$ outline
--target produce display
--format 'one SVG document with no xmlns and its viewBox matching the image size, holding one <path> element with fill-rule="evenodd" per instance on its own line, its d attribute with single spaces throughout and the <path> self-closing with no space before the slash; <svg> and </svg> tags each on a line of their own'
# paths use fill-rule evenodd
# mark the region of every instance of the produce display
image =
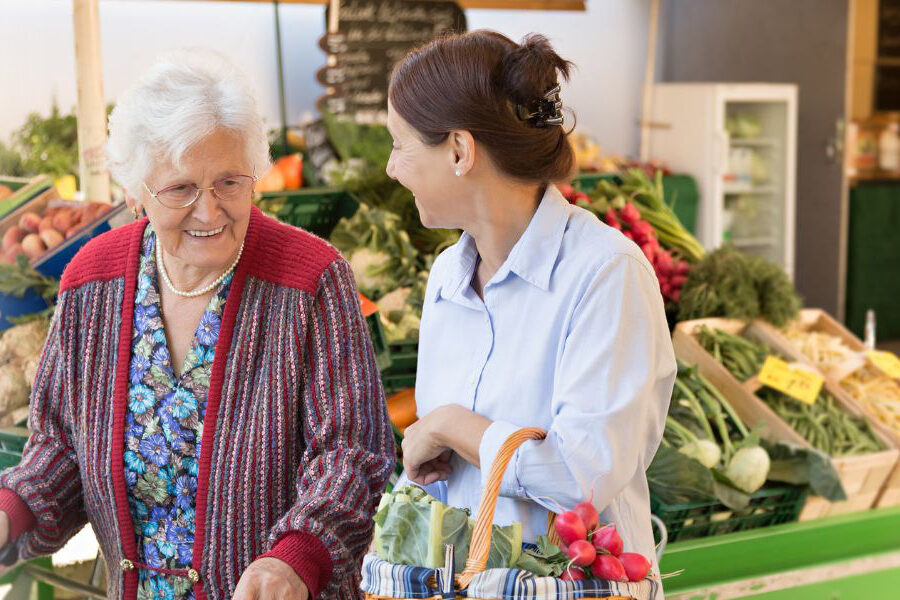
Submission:
<svg viewBox="0 0 900 600">
<path fill-rule="evenodd" d="M 646 221 L 642 219 L 642 213 L 633 203 L 624 201 L 620 195 L 612 200 L 602 199 L 592 200 L 585 194 L 576 192 L 571 186 L 562 186 L 561 191 L 567 200 L 593 212 L 608 225 L 622 232 L 630 240 L 636 243 L 653 266 L 659 282 L 661 292 L 666 303 L 674 304 L 679 301 L 682 287 L 687 280 L 690 267 L 687 262 L 676 258 L 660 245 L 655 229 Z M 601 180 L 601 184 L 609 183 Z"/>
<path fill-rule="evenodd" d="M 788 276 L 777 264 L 741 253 L 734 246 L 726 245 L 710 253 L 699 262 L 693 265 L 690 275 L 682 290 L 678 313 L 679 321 L 710 317 L 725 317 L 748 321 L 759 317 L 779 327 L 796 317 L 802 304 Z"/>
<path fill-rule="evenodd" d="M 270 168 L 257 182 L 255 188 L 256 192 L 261 193 L 281 192 L 288 190 L 296 190 L 301 188 L 303 183 L 302 173 L 303 169 L 302 154 L 296 153 L 277 159 Z"/>
<path fill-rule="evenodd" d="M 838 373 L 840 369 L 849 363 L 858 367 L 839 380 L 840 386 L 869 411 L 879 422 L 900 436 L 900 384 L 879 370 L 867 364 L 839 337 L 820 332 L 802 330 L 798 323 L 793 323 L 783 331 L 785 336 L 799 352 L 808 358 L 825 373 Z"/>
<path fill-rule="evenodd" d="M 884 445 L 874 434 L 866 420 L 851 415 L 837 405 L 833 396 L 824 388 L 812 405 L 801 402 L 773 389 L 763 387 L 756 395 L 765 402 L 793 429 L 814 447 L 831 456 L 838 456 L 870 453 L 884 449 Z M 763 345 L 720 330 L 710 331 L 706 328 L 698 336 L 698 342 L 738 379 L 744 381 L 757 374 L 770 350 Z"/>
<path fill-rule="evenodd" d="M 111 210 L 112 205 L 92 202 L 81 205 L 64 205 L 50 206 L 41 212 L 29 211 L 22 214 L 17 223 L 10 226 L 3 232 L 1 261 L 12 265 L 20 254 L 31 260 L 37 259 L 76 234 L 84 227 Z"/>
<path fill-rule="evenodd" d="M 761 488 L 768 476 L 770 461 L 768 454 L 759 444 L 759 436 L 750 432 L 729 403 L 696 369 L 679 365 L 664 436 L 663 443 L 696 460 L 709 469 L 715 470 L 717 479 L 727 483 L 747 494 L 751 494 Z"/>
<path fill-rule="evenodd" d="M 0 338 L 0 426 L 9 426 L 22 420 L 28 416 L 28 403 L 32 385 L 36 374 L 41 353 L 48 332 L 49 322 L 45 319 L 37 319 L 27 323 L 15 326 L 5 331 Z"/>
</svg>

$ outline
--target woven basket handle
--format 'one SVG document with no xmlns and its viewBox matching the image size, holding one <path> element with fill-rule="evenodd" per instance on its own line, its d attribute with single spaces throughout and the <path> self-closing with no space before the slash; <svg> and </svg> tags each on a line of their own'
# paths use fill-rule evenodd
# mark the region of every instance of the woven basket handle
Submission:
<svg viewBox="0 0 900 600">
<path fill-rule="evenodd" d="M 510 435 L 504 442 L 498 452 L 489 474 L 486 487 L 483 491 L 473 532 L 465 569 L 459 578 L 459 582 L 462 587 L 466 587 L 474 576 L 484 571 L 488 562 L 494 515 L 503 477 L 509 463 L 516 451 L 524 442 L 532 440 L 543 440 L 546 436 L 546 432 L 538 428 L 523 428 Z"/>
</svg>

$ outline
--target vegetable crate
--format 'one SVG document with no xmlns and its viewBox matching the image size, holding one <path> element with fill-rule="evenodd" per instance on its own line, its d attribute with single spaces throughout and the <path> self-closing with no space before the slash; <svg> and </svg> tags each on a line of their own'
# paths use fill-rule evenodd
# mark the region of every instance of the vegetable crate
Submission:
<svg viewBox="0 0 900 600">
<path fill-rule="evenodd" d="M 382 382 L 388 395 L 403 389 L 415 387 L 417 364 L 417 355 L 418 341 L 398 344 L 392 344 L 388 347 L 390 356 L 390 366 L 382 371 Z"/>
<path fill-rule="evenodd" d="M 23 422 L 14 427 L 6 427 L 0 428 L 0 470 L 2 470 L 17 465 L 21 460 L 24 446 L 29 436 L 29 432 Z"/>
<path fill-rule="evenodd" d="M 341 218 L 353 216 L 358 207 L 358 203 L 349 192 L 339 188 L 304 188 L 297 190 L 261 194 L 256 201 L 260 209 L 291 225 L 302 228 L 320 237 L 327 238 Z"/>
<path fill-rule="evenodd" d="M 854 398 L 842 382 L 854 369 L 864 366 L 865 362 L 861 354 L 866 349 L 864 343 L 842 325 L 821 309 L 803 309 L 796 324 L 801 331 L 822 333 L 838 338 L 850 349 L 860 355 L 825 372 L 824 376 L 834 391 L 835 395 L 848 405 L 854 406 L 856 410 L 864 415 L 873 428 L 889 439 L 893 448 L 900 448 L 900 431 L 883 424 L 875 415 L 872 406 L 860 399 Z M 763 321 L 755 321 L 751 326 L 754 336 L 791 360 L 806 364 L 811 367 L 822 370 L 811 357 L 806 355 L 798 348 L 779 330 L 770 324 Z M 900 463 L 898 463 L 886 481 L 875 506 L 880 507 L 900 506 Z M 872 368 L 871 373 L 881 377 L 883 384 L 891 388 L 900 399 L 900 385 Z"/>
<path fill-rule="evenodd" d="M 4 197 L 0 198 L 0 217 L 3 217 L 15 210 L 31 199 L 53 187 L 53 182 L 47 175 L 40 175 L 32 178 L 14 177 L 0 177 L 0 184 L 13 192 L 13 193 Z"/>
<path fill-rule="evenodd" d="M 690 539 L 724 534 L 797 521 L 807 499 L 807 486 L 771 485 L 762 488 L 753 494 L 746 511 L 740 512 L 733 511 L 720 502 L 694 502 L 678 504 L 667 504 L 651 493 L 651 511 L 664 522 L 668 532 L 668 541 L 673 542 Z"/>
<path fill-rule="evenodd" d="M 806 448 L 812 448 L 811 444 L 793 429 L 771 408 L 755 394 L 761 386 L 756 377 L 742 383 L 701 346 L 695 336 L 702 326 L 748 337 L 766 343 L 757 326 L 747 324 L 739 320 L 710 318 L 682 322 L 677 325 L 673 337 L 676 356 L 689 364 L 696 364 L 702 374 L 727 398 L 744 422 L 751 428 L 762 426 L 764 437 L 774 442 L 787 442 Z M 897 462 L 900 452 L 890 439 L 879 428 L 872 428 L 875 435 L 888 449 L 865 454 L 831 457 L 847 496 L 847 501 L 831 502 L 816 496 L 808 497 L 799 518 L 805 520 L 869 509 L 874 505 L 884 484 Z M 844 394 L 826 380 L 824 389 L 831 393 L 840 407 L 853 416 L 865 417 L 856 405 L 848 403 Z"/>
</svg>

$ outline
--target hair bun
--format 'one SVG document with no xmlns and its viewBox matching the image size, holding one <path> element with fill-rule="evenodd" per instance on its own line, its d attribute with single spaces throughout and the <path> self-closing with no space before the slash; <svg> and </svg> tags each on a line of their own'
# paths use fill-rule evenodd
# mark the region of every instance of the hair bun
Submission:
<svg viewBox="0 0 900 600">
<path fill-rule="evenodd" d="M 521 43 L 511 48 L 502 61 L 499 72 L 499 83 L 515 103 L 522 104 L 528 103 L 542 97 L 559 82 L 559 74 L 567 81 L 573 63 L 560 57 L 555 51 L 546 37 L 540 34 L 533 33 L 526 36 Z"/>
</svg>

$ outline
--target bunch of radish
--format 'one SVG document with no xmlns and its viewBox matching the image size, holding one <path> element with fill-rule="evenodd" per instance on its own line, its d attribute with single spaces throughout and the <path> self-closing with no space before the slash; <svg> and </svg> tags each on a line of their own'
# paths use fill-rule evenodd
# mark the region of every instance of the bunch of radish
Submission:
<svg viewBox="0 0 900 600">
<path fill-rule="evenodd" d="M 638 553 L 624 552 L 622 540 L 613 524 L 600 525 L 598 512 L 589 501 L 577 505 L 574 510 L 557 515 L 554 526 L 563 546 L 562 550 L 570 558 L 570 565 L 560 578 L 566 581 L 578 581 L 586 579 L 591 575 L 599 579 L 621 582 L 637 582 L 647 577 L 651 567 L 650 561 Z"/>
<path fill-rule="evenodd" d="M 608 225 L 620 231 L 630 240 L 637 244 L 653 266 L 659 282 L 662 295 L 666 303 L 677 304 L 680 299 L 681 289 L 686 281 L 690 268 L 687 262 L 675 259 L 670 252 L 660 246 L 655 229 L 646 221 L 642 220 L 640 211 L 633 203 L 621 200 L 625 204 L 620 210 L 614 207 L 612 202 L 596 201 L 583 192 L 576 191 L 571 185 L 563 184 L 556 186 L 568 202 L 593 212 Z"/>
<path fill-rule="evenodd" d="M 648 222 L 642 220 L 640 212 L 634 204 L 628 202 L 621 210 L 617 211 L 610 207 L 602 217 L 606 224 L 622 232 L 629 239 L 637 244 L 653 266 L 658 279 L 664 300 L 668 303 L 678 303 L 682 287 L 686 281 L 690 268 L 686 261 L 678 261 L 665 249 L 660 246 L 655 230 Z"/>
</svg>

